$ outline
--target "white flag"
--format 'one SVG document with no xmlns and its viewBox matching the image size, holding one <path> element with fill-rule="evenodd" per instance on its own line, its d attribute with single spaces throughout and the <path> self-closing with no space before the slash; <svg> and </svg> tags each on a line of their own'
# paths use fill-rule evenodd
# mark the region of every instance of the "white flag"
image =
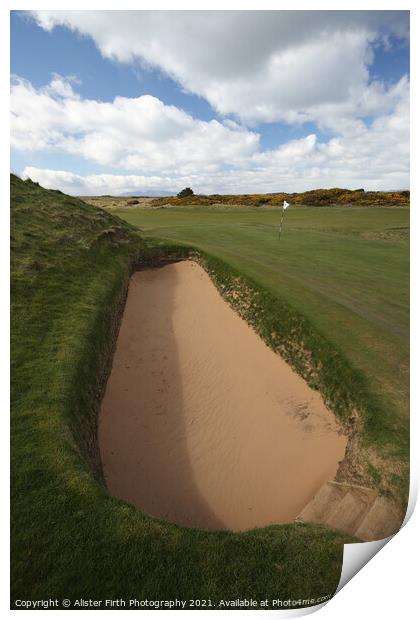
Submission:
<svg viewBox="0 0 420 620">
<path fill-rule="evenodd" d="M 283 206 L 283 210 L 287 209 L 290 205 L 284 200 Z"/>
</svg>

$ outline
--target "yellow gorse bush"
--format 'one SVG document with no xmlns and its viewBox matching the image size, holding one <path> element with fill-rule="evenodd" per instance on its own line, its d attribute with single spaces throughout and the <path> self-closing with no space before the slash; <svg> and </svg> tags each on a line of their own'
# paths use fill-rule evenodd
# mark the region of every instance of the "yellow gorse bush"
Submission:
<svg viewBox="0 0 420 620">
<path fill-rule="evenodd" d="M 285 199 L 295 205 L 312 206 L 410 206 L 410 194 L 409 190 L 388 192 L 378 191 L 351 190 L 338 188 L 319 189 L 298 193 L 247 194 L 239 195 L 222 195 L 218 194 L 206 195 L 194 195 L 183 197 L 169 197 L 157 198 L 152 201 L 153 207 L 168 204 L 176 206 L 195 205 L 211 206 L 216 205 L 261 206 L 282 206 Z"/>
</svg>

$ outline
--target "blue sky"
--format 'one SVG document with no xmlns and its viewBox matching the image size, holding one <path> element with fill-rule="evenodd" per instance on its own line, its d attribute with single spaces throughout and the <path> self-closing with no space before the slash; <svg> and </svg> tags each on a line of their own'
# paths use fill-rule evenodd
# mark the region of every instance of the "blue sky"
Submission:
<svg viewBox="0 0 420 620">
<path fill-rule="evenodd" d="M 295 191 L 324 186 L 360 186 L 372 189 L 408 188 L 408 155 L 407 126 L 405 135 L 406 149 L 402 146 L 401 120 L 407 125 L 409 57 L 407 13 L 396 11 L 394 21 L 376 14 L 365 21 L 363 12 L 331 16 L 328 37 L 320 29 L 318 39 L 313 32 L 313 16 L 308 15 L 306 38 L 300 22 L 284 24 L 285 32 L 299 28 L 300 42 L 283 42 L 258 15 L 242 15 L 243 27 L 254 35 L 255 54 L 246 49 L 233 28 L 227 41 L 222 26 L 228 16 L 215 12 L 207 31 L 185 45 L 182 30 L 195 25 L 191 16 L 158 15 L 140 11 L 118 13 L 118 26 L 101 13 L 81 12 L 29 13 L 11 12 L 11 71 L 16 89 L 12 95 L 12 110 L 18 129 L 12 133 L 11 169 L 73 193 L 96 193 L 124 193 L 136 190 L 153 193 L 177 191 L 187 180 L 199 191 Z M 365 153 L 368 161 L 374 157 L 376 143 L 381 164 L 348 167 L 357 151 Z M 109 103 L 98 107 L 98 115 L 91 124 L 88 102 Z M 45 121 L 36 129 L 31 122 L 31 108 Z M 395 140 L 398 145 L 397 155 L 388 129 L 397 126 Z M 168 42 L 168 28 L 176 19 L 179 25 Z M 115 28 L 127 36 L 115 42 Z M 132 32 L 133 13 L 141 26 Z M 278 11 L 275 16 L 281 26 L 286 18 Z M 383 147 L 389 142 L 389 157 L 384 156 Z M 220 16 L 220 41 L 216 41 L 218 21 Z M 338 50 L 335 41 L 343 38 L 342 49 Z M 123 102 L 113 110 L 116 97 Z"/>
</svg>

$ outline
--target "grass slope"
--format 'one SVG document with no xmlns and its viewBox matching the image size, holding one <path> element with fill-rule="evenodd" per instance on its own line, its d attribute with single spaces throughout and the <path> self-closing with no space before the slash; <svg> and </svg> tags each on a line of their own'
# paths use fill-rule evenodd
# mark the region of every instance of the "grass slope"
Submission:
<svg viewBox="0 0 420 620">
<path fill-rule="evenodd" d="M 132 507 L 108 496 L 103 485 L 95 437 L 97 407 L 109 367 L 128 279 L 134 264 L 147 264 L 157 252 L 169 255 L 172 249 L 156 249 L 146 244 L 128 224 L 79 200 L 11 176 L 12 227 L 12 575 L 12 607 L 17 599 L 70 599 L 91 598 L 103 601 L 114 598 L 159 600 L 179 598 L 194 608 L 198 599 L 210 600 L 216 608 L 223 599 L 252 598 L 259 600 L 316 598 L 334 593 L 341 572 L 342 544 L 349 538 L 322 527 L 297 524 L 274 526 L 241 534 L 184 529 L 149 517 Z M 174 248 L 173 253 L 186 252 L 180 248 Z"/>
<path fill-rule="evenodd" d="M 404 506 L 408 492 L 409 312 L 409 211 L 405 209 L 353 208 L 300 208 L 287 210 L 283 235 L 279 243 L 278 235 L 279 213 L 272 210 L 250 209 L 220 209 L 216 211 L 204 207 L 154 210 L 138 209 L 113 211 L 132 224 L 141 228 L 143 236 L 192 245 L 230 265 L 268 292 L 280 303 L 285 303 L 307 319 L 312 327 L 339 351 L 361 377 L 354 382 L 356 396 L 365 382 L 371 405 L 366 413 L 364 436 L 369 460 L 370 477 Z M 344 383 L 337 368 L 329 373 L 329 382 Z"/>
</svg>

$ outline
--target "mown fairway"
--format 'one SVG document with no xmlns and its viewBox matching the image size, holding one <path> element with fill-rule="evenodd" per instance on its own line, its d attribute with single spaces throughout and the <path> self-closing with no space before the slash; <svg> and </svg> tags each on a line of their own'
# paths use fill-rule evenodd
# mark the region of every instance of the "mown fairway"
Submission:
<svg viewBox="0 0 420 620">
<path fill-rule="evenodd" d="M 385 399 L 386 407 L 393 410 L 397 426 L 401 426 L 401 441 L 405 443 L 408 409 L 409 251 L 409 209 L 351 208 L 292 208 L 286 212 L 282 240 L 278 240 L 279 209 L 246 209 L 172 208 L 152 210 L 132 209 L 112 211 L 141 229 L 144 236 L 151 236 L 194 245 L 226 261 L 296 307 L 345 353 L 354 366 L 365 373 L 374 392 Z"/>
</svg>

